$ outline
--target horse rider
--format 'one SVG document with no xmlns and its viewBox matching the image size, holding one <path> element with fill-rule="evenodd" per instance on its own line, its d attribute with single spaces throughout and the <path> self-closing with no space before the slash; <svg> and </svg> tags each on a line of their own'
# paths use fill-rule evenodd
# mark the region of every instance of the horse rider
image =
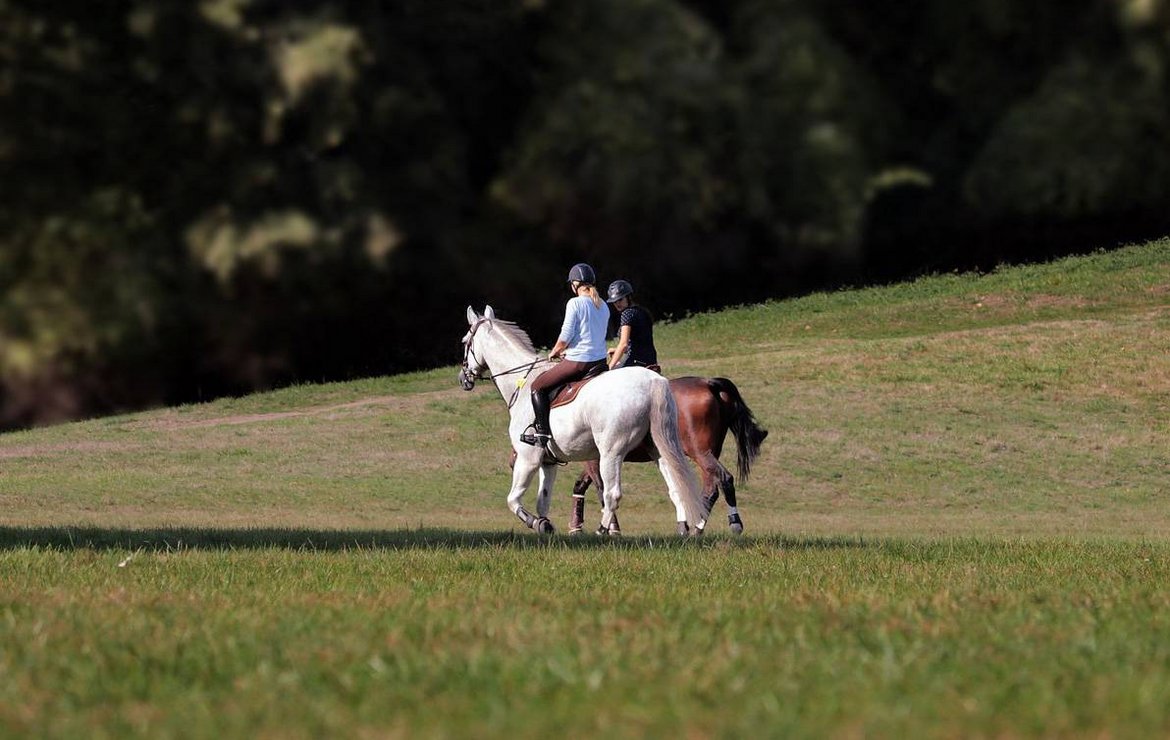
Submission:
<svg viewBox="0 0 1170 740">
<path fill-rule="evenodd" d="M 649 311 L 633 301 L 634 288 L 630 282 L 623 279 L 613 281 L 609 286 L 607 293 L 607 302 L 613 305 L 620 313 L 618 342 L 608 362 L 609 370 L 624 365 L 645 367 L 661 373 L 653 337 L 653 318 Z"/>
<path fill-rule="evenodd" d="M 540 375 L 531 383 L 531 395 L 535 418 L 532 434 L 522 434 L 520 440 L 526 444 L 546 446 L 551 438 L 549 419 L 551 392 L 558 386 L 584 376 L 595 368 L 605 366 L 607 354 L 606 339 L 610 310 L 596 288 L 596 275 L 592 267 L 584 263 L 578 263 L 570 269 L 567 281 L 574 297 L 567 302 L 560 334 L 548 356 L 549 361 L 565 358 Z"/>
</svg>

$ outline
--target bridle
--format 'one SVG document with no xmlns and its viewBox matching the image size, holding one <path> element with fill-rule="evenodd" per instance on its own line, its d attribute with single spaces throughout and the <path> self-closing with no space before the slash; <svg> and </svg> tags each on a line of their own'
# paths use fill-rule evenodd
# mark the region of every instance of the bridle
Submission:
<svg viewBox="0 0 1170 740">
<path fill-rule="evenodd" d="M 491 380 L 524 371 L 524 376 L 517 382 L 515 391 L 507 402 L 507 408 L 511 409 L 518 397 L 521 389 L 526 383 L 528 377 L 535 368 L 541 361 L 539 357 L 530 362 L 493 374 L 483 374 L 487 363 L 481 363 L 472 350 L 472 345 L 474 337 L 479 328 L 489 321 L 489 319 L 481 319 L 472 326 L 464 343 L 464 355 L 460 375 L 460 382 L 463 389 L 468 392 L 473 389 L 477 379 Z M 473 372 L 469 360 L 474 360 L 475 366 L 480 369 Z"/>
</svg>

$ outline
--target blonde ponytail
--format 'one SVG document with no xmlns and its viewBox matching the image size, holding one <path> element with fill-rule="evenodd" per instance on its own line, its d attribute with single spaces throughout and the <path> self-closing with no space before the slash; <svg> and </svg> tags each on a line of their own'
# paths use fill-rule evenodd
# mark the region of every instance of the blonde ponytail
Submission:
<svg viewBox="0 0 1170 740">
<path fill-rule="evenodd" d="M 578 281 L 572 281 L 572 286 L 574 295 L 579 295 L 579 291 L 584 288 L 596 308 L 599 309 L 603 306 L 604 302 L 597 289 L 594 285 Z"/>
<path fill-rule="evenodd" d="M 603 301 L 596 287 L 592 285 L 588 285 L 587 288 L 588 294 L 594 304 L 595 308 L 599 309 L 603 306 Z"/>
</svg>

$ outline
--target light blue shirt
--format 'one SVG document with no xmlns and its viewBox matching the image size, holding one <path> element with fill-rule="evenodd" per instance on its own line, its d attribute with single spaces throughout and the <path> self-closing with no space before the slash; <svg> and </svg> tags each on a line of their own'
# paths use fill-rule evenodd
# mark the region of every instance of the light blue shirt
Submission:
<svg viewBox="0 0 1170 740">
<path fill-rule="evenodd" d="M 558 339 L 566 343 L 568 347 L 564 354 L 565 359 L 581 362 L 590 362 L 605 359 L 607 355 L 606 334 L 609 317 L 609 307 L 602 301 L 601 308 L 596 307 L 589 296 L 577 296 L 567 301 L 565 316 Z"/>
</svg>

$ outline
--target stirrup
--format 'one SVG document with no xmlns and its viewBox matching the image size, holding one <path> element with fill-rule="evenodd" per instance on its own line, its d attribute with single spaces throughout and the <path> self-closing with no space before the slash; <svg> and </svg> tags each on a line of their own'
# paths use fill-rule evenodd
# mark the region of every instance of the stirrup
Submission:
<svg viewBox="0 0 1170 740">
<path fill-rule="evenodd" d="M 551 434 L 533 431 L 532 433 L 526 432 L 520 435 L 519 439 L 523 443 L 534 446 L 541 446 L 547 449 L 548 444 L 551 440 Z"/>
</svg>

